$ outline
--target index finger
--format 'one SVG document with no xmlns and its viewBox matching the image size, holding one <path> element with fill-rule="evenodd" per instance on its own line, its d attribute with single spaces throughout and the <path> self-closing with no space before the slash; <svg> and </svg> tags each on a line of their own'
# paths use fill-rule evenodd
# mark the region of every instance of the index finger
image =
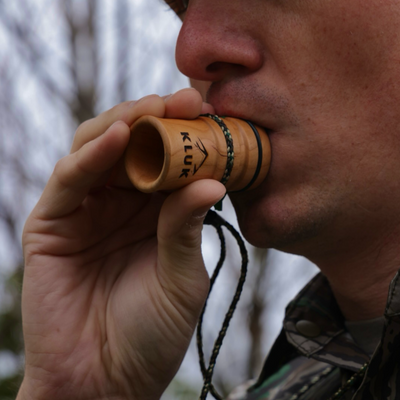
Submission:
<svg viewBox="0 0 400 400">
<path fill-rule="evenodd" d="M 165 113 L 165 103 L 162 98 L 157 95 L 149 95 L 138 101 L 131 101 L 122 103 L 100 114 L 96 117 L 86 121 L 79 126 L 75 134 L 70 153 L 73 153 L 80 149 L 83 145 L 93 140 L 103 134 L 117 121 L 122 121 L 130 127 L 140 116 L 147 114 L 159 117 L 163 117 Z"/>
<path fill-rule="evenodd" d="M 71 153 L 75 152 L 86 143 L 101 135 L 116 121 L 123 121 L 130 127 L 138 118 L 144 115 L 150 115 L 162 118 L 169 118 L 192 119 L 198 117 L 200 113 L 211 112 L 211 106 L 203 103 L 200 93 L 196 90 L 191 88 L 187 88 L 179 91 L 172 95 L 163 97 L 156 95 L 149 95 L 137 101 L 126 102 L 120 104 L 92 119 L 87 121 L 80 125 L 76 132 L 71 149 Z"/>
<path fill-rule="evenodd" d="M 53 172 L 35 209 L 35 213 L 38 218 L 45 219 L 50 219 L 59 218 L 69 214 L 77 209 L 82 203 L 92 186 L 99 178 L 103 174 L 111 169 L 120 158 L 125 150 L 129 140 L 130 132 L 129 128 L 124 122 L 119 122 L 114 124 L 107 130 L 105 134 L 86 144 L 78 151 L 65 157 L 58 162 Z"/>
</svg>

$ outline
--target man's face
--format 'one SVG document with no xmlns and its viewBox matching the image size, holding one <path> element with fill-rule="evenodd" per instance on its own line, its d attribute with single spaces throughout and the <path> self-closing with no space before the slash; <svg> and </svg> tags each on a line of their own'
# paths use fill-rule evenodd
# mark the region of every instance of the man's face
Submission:
<svg viewBox="0 0 400 400">
<path fill-rule="evenodd" d="M 190 0 L 177 45 L 176 57 L 178 66 L 184 74 L 194 79 L 212 82 L 207 99 L 215 107 L 217 114 L 243 117 L 269 129 L 272 149 L 272 162 L 269 176 L 259 188 L 245 193 L 231 195 L 243 233 L 254 245 L 274 247 L 316 258 L 358 237 L 366 242 L 371 231 L 376 235 L 385 226 L 399 224 L 397 207 L 400 198 L 397 172 L 400 172 L 400 1 L 390 0 Z"/>
</svg>

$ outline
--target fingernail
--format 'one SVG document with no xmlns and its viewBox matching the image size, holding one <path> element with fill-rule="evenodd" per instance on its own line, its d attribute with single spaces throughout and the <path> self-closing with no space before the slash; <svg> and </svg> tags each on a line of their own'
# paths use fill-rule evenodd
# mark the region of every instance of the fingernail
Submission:
<svg viewBox="0 0 400 400">
<path fill-rule="evenodd" d="M 151 97 L 158 97 L 158 95 L 152 94 L 145 96 L 138 100 L 134 101 L 131 102 L 130 106 L 137 106 L 137 105 L 142 103 Z"/>
<path fill-rule="evenodd" d="M 168 95 L 163 97 L 163 98 L 165 102 L 169 100 L 173 95 L 174 94 L 170 94 Z"/>
<path fill-rule="evenodd" d="M 205 218 L 210 208 L 211 207 L 204 208 L 204 207 L 197 210 L 192 213 L 192 217 L 195 218 L 200 219 Z"/>
<path fill-rule="evenodd" d="M 121 123 L 121 122 L 124 123 L 123 121 L 119 120 L 116 121 L 111 125 L 109 129 L 113 128 L 114 126 Z"/>
<path fill-rule="evenodd" d="M 165 102 L 166 101 L 170 99 L 172 97 L 177 94 L 181 94 L 182 92 L 189 91 L 196 91 L 196 89 L 192 88 L 185 88 L 183 89 L 182 89 L 176 92 L 171 94 L 164 97 L 163 97 Z"/>
</svg>

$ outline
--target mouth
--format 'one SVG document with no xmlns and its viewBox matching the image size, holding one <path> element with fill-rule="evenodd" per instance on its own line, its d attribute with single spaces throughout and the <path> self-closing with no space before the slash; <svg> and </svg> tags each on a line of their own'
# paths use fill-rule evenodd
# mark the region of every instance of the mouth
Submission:
<svg viewBox="0 0 400 400">
<path fill-rule="evenodd" d="M 209 117 L 217 121 L 218 125 L 222 125 L 222 130 L 227 137 L 228 151 L 227 155 L 228 159 L 224 176 L 221 182 L 225 184 L 224 178 L 226 174 L 227 190 L 230 192 L 243 192 L 254 188 L 260 185 L 266 177 L 270 168 L 271 162 L 271 143 L 268 137 L 270 130 L 252 122 L 248 119 L 241 116 L 225 116 L 226 118 L 220 119 L 209 115 Z"/>
<path fill-rule="evenodd" d="M 213 106 L 216 114 L 221 117 L 228 117 L 237 118 L 248 121 L 264 129 L 267 134 L 277 131 L 282 130 L 282 125 L 286 125 L 287 119 L 280 109 L 280 102 L 276 100 L 280 96 L 269 96 L 263 97 L 255 91 L 243 90 L 240 91 L 225 85 L 222 89 L 222 85 L 218 83 L 214 83 L 210 87 L 207 93 L 207 102 Z"/>
<path fill-rule="evenodd" d="M 215 107 L 215 114 L 221 118 L 225 118 L 227 117 L 240 119 L 249 122 L 258 127 L 263 129 L 268 135 L 276 130 L 271 125 L 273 124 L 272 121 L 267 121 L 263 118 L 254 118 L 254 115 L 250 116 L 245 113 L 243 113 L 236 111 L 230 111 L 223 108 Z"/>
<path fill-rule="evenodd" d="M 249 117 L 243 113 L 237 112 L 225 112 L 221 109 L 215 108 L 216 114 L 218 116 L 221 118 L 235 118 L 240 119 L 247 122 L 250 126 L 253 125 L 257 130 L 260 129 L 270 138 L 270 136 L 277 132 L 277 129 L 275 129 L 269 125 L 266 124 L 266 121 L 259 118 L 253 118 Z"/>
</svg>

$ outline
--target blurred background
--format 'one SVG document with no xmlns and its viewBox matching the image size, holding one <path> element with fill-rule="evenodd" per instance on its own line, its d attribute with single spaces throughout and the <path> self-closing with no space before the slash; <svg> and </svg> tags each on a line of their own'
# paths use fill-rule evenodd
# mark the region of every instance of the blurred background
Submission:
<svg viewBox="0 0 400 400">
<path fill-rule="evenodd" d="M 181 22 L 161 0 L 0 0 L 0 400 L 14 399 L 23 376 L 23 348 L 20 305 L 23 265 L 20 238 L 25 219 L 36 202 L 57 160 L 68 153 L 74 132 L 79 124 L 122 101 L 136 99 L 152 93 L 166 95 L 189 85 L 188 80 L 177 70 L 174 60 L 174 46 Z M 250 267 L 242 298 L 232 322 L 218 360 L 213 382 L 220 392 L 226 395 L 237 385 L 257 376 L 270 346 L 278 333 L 286 304 L 316 272 L 316 268 L 301 257 L 290 256 L 271 250 L 254 249 L 249 244 Z M 233 295 L 240 272 L 240 255 L 234 242 L 228 238 L 228 258 L 210 298 L 203 329 L 206 356 L 209 354 Z M 192 399 L 198 397 L 202 382 L 196 349 L 193 342 L 180 370 L 162 399 Z M 212 227 L 204 227 L 203 250 L 207 267 L 211 273 L 219 257 L 219 243 Z M 223 216 L 236 227 L 235 215 L 227 198 L 224 202 Z"/>
</svg>

